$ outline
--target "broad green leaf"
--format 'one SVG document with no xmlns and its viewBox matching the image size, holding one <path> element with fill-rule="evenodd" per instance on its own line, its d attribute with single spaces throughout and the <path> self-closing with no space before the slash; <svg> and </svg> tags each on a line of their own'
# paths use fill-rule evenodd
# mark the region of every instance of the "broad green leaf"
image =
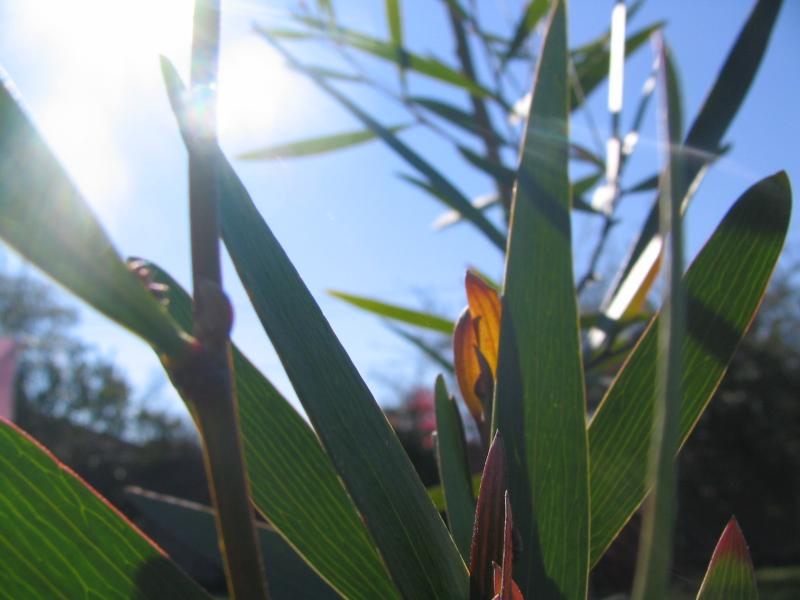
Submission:
<svg viewBox="0 0 800 600">
<path fill-rule="evenodd" d="M 403 307 L 364 297 L 333 290 L 328 290 L 329 294 L 352 305 L 382 317 L 438 332 L 450 335 L 453 331 L 454 324 L 452 320 L 437 315 Z"/>
<path fill-rule="evenodd" d="M 696 189 L 710 164 L 719 154 L 723 136 L 739 109 L 755 76 L 766 49 L 773 27 L 783 0 L 767 0 L 757 2 L 726 60 L 704 104 L 686 136 L 684 144 L 691 152 L 685 162 L 685 173 L 681 178 L 684 209 L 688 206 L 690 190 Z M 604 311 L 613 303 L 622 290 L 636 284 L 630 282 L 634 275 L 633 270 L 659 231 L 657 198 L 631 252 L 602 306 Z M 647 269 L 636 269 L 643 272 Z"/>
<path fill-rule="evenodd" d="M 165 534 L 165 539 L 174 540 L 181 545 L 185 552 L 190 553 L 192 560 L 215 566 L 222 572 L 223 567 L 218 545 L 213 510 L 209 507 L 136 488 L 127 488 L 127 498 L 147 522 L 151 523 Z M 337 599 L 341 597 L 320 578 L 271 527 L 263 523 L 257 523 L 256 530 L 264 562 L 268 571 L 269 591 L 273 598 L 292 598 Z"/>
<path fill-rule="evenodd" d="M 514 568 L 515 578 L 527 598 L 585 599 L 588 577 L 589 505 L 584 385 L 579 337 L 579 320 L 573 277 L 570 223 L 570 183 L 568 177 L 568 111 L 566 10 L 564 2 L 556 1 L 550 16 L 536 75 L 532 102 L 512 211 L 506 269 L 495 402 L 495 422 L 504 439 L 509 466 L 509 487 L 515 522 L 522 536 L 523 551 Z"/>
<path fill-rule="evenodd" d="M 223 239 L 252 302 L 320 439 L 363 518 L 401 595 L 408 598 L 463 597 L 467 594 L 468 579 L 466 567 L 454 543 L 388 422 L 308 290 L 220 150 L 218 156 L 222 176 L 222 201 L 220 211 Z M 188 146 L 192 148 L 193 140 L 187 133 L 186 109 L 182 104 L 181 83 L 176 73 L 165 63 L 165 72 L 171 101 Z"/>
<path fill-rule="evenodd" d="M 233 345 L 232 353 L 241 430 L 246 462 L 254 504 L 282 536 L 311 566 L 324 579 L 347 598 L 394 598 L 397 594 L 358 513 L 343 487 L 331 462 L 308 424 L 246 357 Z M 167 285 L 168 309 L 172 317 L 188 331 L 192 330 L 192 304 L 189 295 L 167 274 L 154 265 L 147 263 L 155 282 Z M 271 581 L 268 563 L 267 578 Z"/>
<path fill-rule="evenodd" d="M 659 319 L 657 381 L 656 397 L 651 428 L 651 442 L 648 455 L 649 471 L 647 483 L 653 487 L 644 512 L 632 597 L 636 600 L 646 600 L 663 597 L 669 583 L 669 569 L 672 557 L 673 535 L 677 493 L 677 472 L 675 458 L 678 450 L 681 398 L 681 378 L 683 371 L 683 340 L 685 333 L 685 299 L 682 281 L 684 258 L 684 242 L 679 178 L 683 175 L 682 162 L 684 158 L 679 142 L 682 134 L 682 112 L 680 90 L 670 54 L 661 35 L 657 33 L 656 42 L 658 50 L 660 103 L 659 112 L 661 146 L 664 150 L 666 164 L 660 186 L 664 190 L 660 207 L 661 237 L 669 248 L 666 262 L 667 268 L 662 295 L 662 308 Z"/>
<path fill-rule="evenodd" d="M 208 595 L 118 511 L 34 440 L 10 422 L 0 418 L 0 554 L 0 594 L 7 597 L 41 600 L 82 598 L 193 599 L 209 599 Z"/>
<path fill-rule="evenodd" d="M 537 24 L 546 14 L 550 4 L 549 0 L 531 0 L 527 5 L 522 15 L 515 28 L 514 35 L 508 48 L 503 58 L 503 64 L 514 58 Z"/>
<path fill-rule="evenodd" d="M 359 130 L 330 135 L 248 151 L 237 157 L 242 160 L 270 160 L 300 157 L 322 154 L 328 152 L 358 145 L 376 139 L 376 134 L 370 130 Z M 392 133 L 396 133 L 408 127 L 408 125 L 397 125 L 386 129 Z"/>
<path fill-rule="evenodd" d="M 166 355 L 178 356 L 184 351 L 185 343 L 175 326 L 133 273 L 128 270 L 81 195 L 22 110 L 11 84 L 0 71 L 0 237 L 24 257 L 68 289 L 108 317 L 134 332 Z"/>
<path fill-rule="evenodd" d="M 684 365 L 679 443 L 684 443 L 716 389 L 739 342 L 745 333 L 758 307 L 784 241 L 790 217 L 791 193 L 787 175 L 781 172 L 754 185 L 739 198 L 692 264 L 684 278 L 687 301 L 687 334 L 684 344 Z M 591 564 L 595 564 L 643 500 L 648 490 L 646 482 L 646 463 L 655 393 L 658 317 L 650 324 L 598 408 L 589 426 L 592 530 Z"/>
<path fill-rule="evenodd" d="M 317 85 L 337 101 L 366 126 L 377 135 L 393 150 L 424 176 L 441 201 L 460 213 L 463 217 L 471 222 L 496 246 L 503 251 L 505 247 L 505 238 L 489 220 L 442 174 L 390 131 L 381 125 L 344 95 L 322 79 L 310 73 L 306 73 Z M 299 63 L 269 36 L 264 37 L 297 69 L 304 70 Z"/>
<path fill-rule="evenodd" d="M 743 534 L 736 519 L 731 518 L 716 546 L 700 589 L 697 596 L 697 600 L 758 600 L 758 592 L 756 584 L 756 578 L 750 554 Z"/>
<path fill-rule="evenodd" d="M 575 71 L 582 95 L 578 95 L 573 88 L 571 95 L 570 109 L 574 110 L 581 106 L 583 99 L 588 98 L 591 94 L 606 78 L 608 74 L 609 56 L 610 51 L 608 47 L 609 34 L 607 31 L 601 38 L 586 46 L 573 52 Z M 627 37 L 625 47 L 625 56 L 628 57 L 645 44 L 653 33 L 663 28 L 663 23 L 657 22 L 634 33 Z"/>
<path fill-rule="evenodd" d="M 442 377 L 438 375 L 435 386 L 435 405 L 437 429 L 437 459 L 446 505 L 446 511 L 449 527 L 458 548 L 465 561 L 469 558 L 475 511 L 475 502 L 473 496 L 463 424 L 454 398 L 449 395 Z"/>
</svg>

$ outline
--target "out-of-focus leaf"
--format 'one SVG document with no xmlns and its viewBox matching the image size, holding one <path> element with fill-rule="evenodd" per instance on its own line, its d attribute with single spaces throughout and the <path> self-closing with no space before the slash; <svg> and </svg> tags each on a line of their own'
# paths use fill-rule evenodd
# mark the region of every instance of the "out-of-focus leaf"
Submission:
<svg viewBox="0 0 800 600">
<path fill-rule="evenodd" d="M 536 25 L 547 12 L 549 5 L 549 0 L 531 0 L 527 5 L 515 28 L 514 35 L 503 58 L 503 65 L 514 57 L 530 35 Z"/>
<path fill-rule="evenodd" d="M 454 543 L 389 423 L 289 259 L 254 205 L 250 197 L 223 154 L 218 151 L 221 179 L 221 224 L 223 239 L 250 298 L 322 443 L 363 518 L 401 595 L 410 598 L 427 598 L 453 595 L 461 597 L 467 594 L 468 572 Z M 192 149 L 193 139 L 187 134 L 187 113 L 182 101 L 182 84 L 173 67 L 164 63 L 171 101 L 188 146 Z"/>
<path fill-rule="evenodd" d="M 416 347 L 432 360 L 444 369 L 447 373 L 455 373 L 455 366 L 443 355 L 443 353 L 419 336 L 414 335 L 397 327 L 389 325 L 389 329 L 409 342 Z"/>
<path fill-rule="evenodd" d="M 433 229 L 437 230 L 441 230 L 463 221 L 462 215 L 459 212 L 450 210 L 437 217 L 432 224 Z M 479 210 L 483 210 L 500 204 L 499 196 L 495 193 L 489 193 L 489 194 L 478 196 L 471 201 L 472 205 Z M 419 180 L 401 175 L 400 177 L 412 184 L 422 188 L 434 195 L 436 195 L 434 191 L 428 187 L 426 189 L 426 184 Z"/>
<path fill-rule="evenodd" d="M 431 78 L 466 90 L 476 96 L 484 98 L 496 97 L 491 90 L 487 89 L 463 74 L 459 71 L 448 66 L 435 58 L 421 56 L 410 52 L 403 48 L 397 48 L 391 43 L 377 39 L 353 30 L 341 27 L 329 27 L 328 24 L 317 19 L 302 17 L 297 17 L 297 20 L 318 30 L 317 37 L 329 36 L 335 41 L 382 59 Z M 272 30 L 257 27 L 256 31 L 269 39 L 273 38 Z"/>
<path fill-rule="evenodd" d="M 453 321 L 444 317 L 364 297 L 333 290 L 327 292 L 332 296 L 364 310 L 385 318 L 450 335 L 453 331 L 454 327 Z"/>
<path fill-rule="evenodd" d="M 462 214 L 464 218 L 472 222 L 498 249 L 505 250 L 505 238 L 497 229 L 479 210 L 472 206 L 468 199 L 442 174 L 396 136 L 381 125 L 345 96 L 322 79 L 311 73 L 306 74 L 322 89 L 337 101 L 366 126 L 375 133 L 392 149 L 425 177 L 441 201 Z M 302 70 L 302 66 L 273 39 L 265 34 L 265 38 L 296 68 Z"/>
<path fill-rule="evenodd" d="M 237 157 L 242 160 L 270 160 L 299 157 L 322 154 L 328 152 L 358 145 L 376 139 L 376 134 L 370 130 L 359 130 L 318 137 L 306 140 L 272 146 L 243 153 Z M 392 133 L 396 133 L 408 127 L 408 125 L 397 125 L 386 129 Z"/>
<path fill-rule="evenodd" d="M 222 574 L 223 567 L 218 544 L 213 512 L 211 508 L 176 498 L 146 491 L 139 488 L 126 488 L 127 497 L 141 515 L 150 523 L 165 533 L 170 542 L 178 544 L 184 552 L 190 553 L 194 560 L 201 560 L 206 564 L 215 565 Z M 334 600 L 341 597 L 316 574 L 272 528 L 262 523 L 257 523 L 256 529 L 264 563 L 268 570 L 269 590 L 272 597 L 279 598 L 313 598 Z"/>
<path fill-rule="evenodd" d="M 128 270 L 82 197 L 20 107 L 11 83 L 0 69 L 0 237 L 19 253 L 72 292 L 108 317 L 134 332 L 162 352 L 176 358 L 184 352 L 185 343 L 176 327 L 134 274 Z"/>
<path fill-rule="evenodd" d="M 403 27 L 401 11 L 400 0 L 385 0 L 385 4 L 390 35 L 392 45 L 396 50 L 398 54 L 398 69 L 400 74 L 401 82 L 405 83 L 405 62 L 403 59 L 403 50 L 404 45 L 403 36 Z"/>
<path fill-rule="evenodd" d="M 517 527 L 522 536 L 523 549 L 515 564 L 515 578 L 526 596 L 533 598 L 585 599 L 588 578 L 589 502 L 584 386 L 580 345 L 578 310 L 573 278 L 570 215 L 570 183 L 568 177 L 568 141 L 567 34 L 565 4 L 557 0 L 551 13 L 540 56 L 513 205 L 505 276 L 494 422 L 504 437 L 509 471 L 509 490 Z"/>
<path fill-rule="evenodd" d="M 728 56 L 699 114 L 690 128 L 684 143 L 688 150 L 681 183 L 684 187 L 680 195 L 684 197 L 684 209 L 688 206 L 690 190 L 696 189 L 710 164 L 718 156 L 723 136 L 739 109 L 755 76 L 766 49 L 773 27 L 783 0 L 768 0 L 757 2 Z M 658 232 L 657 198 L 631 252 L 602 305 L 603 311 L 613 304 L 622 290 L 633 285 L 639 287 L 636 282 L 628 283 L 635 276 L 634 269 Z M 647 273 L 646 266 L 638 271 Z"/>
<path fill-rule="evenodd" d="M 658 189 L 659 178 L 659 174 L 654 174 L 641 180 L 632 186 L 623 190 L 623 194 L 632 194 Z"/>
<path fill-rule="evenodd" d="M 0 546 L 3 558 L 0 562 L 0 589 L 5 597 L 48 600 L 55 598 L 142 598 L 209 599 L 208 595 L 121 514 L 39 444 L 10 422 L 0 418 Z"/>
<path fill-rule="evenodd" d="M 449 103 L 436 99 L 423 97 L 413 96 L 409 100 L 468 132 L 481 136 L 490 136 L 504 144 L 505 142 L 494 129 L 486 131 L 476 120 L 474 115 L 464 110 Z"/>
<path fill-rule="evenodd" d="M 570 105 L 573 111 L 581 105 L 583 99 L 588 97 L 607 76 L 609 61 L 609 50 L 608 46 L 609 34 L 607 31 L 603 36 L 594 42 L 573 52 L 573 60 L 578 81 L 583 96 L 578 96 L 573 88 Z M 634 33 L 627 37 L 625 47 L 625 56 L 628 57 L 645 44 L 652 34 L 663 27 L 663 23 L 657 22 Z"/>
<path fill-rule="evenodd" d="M 474 600 L 490 600 L 494 597 L 493 574 L 493 563 L 502 564 L 503 560 L 504 539 L 505 497 L 508 486 L 506 472 L 506 456 L 502 434 L 498 432 L 492 442 L 485 463 L 478 496 L 470 553 L 470 598 Z"/>
<path fill-rule="evenodd" d="M 469 558 L 475 511 L 475 504 L 471 484 L 464 430 L 458 408 L 453 397 L 449 396 L 443 378 L 438 375 L 435 386 L 435 405 L 437 429 L 437 458 L 444 494 L 448 524 L 457 546 L 466 562 Z"/>
<path fill-rule="evenodd" d="M 692 264 L 684 278 L 687 300 L 687 334 L 684 350 L 683 398 L 680 423 L 680 443 L 684 443 L 717 387 L 736 348 L 755 314 L 784 242 L 791 212 L 791 193 L 786 173 L 779 173 L 754 185 L 739 198 Z M 657 317 L 648 327 L 595 413 L 589 428 L 592 527 L 591 564 L 595 564 L 620 530 L 642 502 L 648 490 L 646 480 L 646 457 L 650 442 L 650 426 L 655 395 L 655 373 L 657 361 Z"/>
<path fill-rule="evenodd" d="M 458 146 L 459 153 L 469 162 L 474 166 L 478 168 L 503 185 L 510 187 L 514 184 L 516 177 L 516 171 L 506 166 L 491 160 L 463 146 Z"/>
<path fill-rule="evenodd" d="M 716 546 L 700 589 L 697 596 L 697 600 L 758 600 L 758 594 L 754 569 L 745 538 L 736 519 L 731 517 Z"/>
<path fill-rule="evenodd" d="M 234 345 L 232 354 L 241 431 L 253 503 L 279 533 L 312 567 L 325 580 L 347 598 L 396 598 L 397 594 L 359 514 L 341 483 L 330 459 L 324 452 L 317 437 L 307 423 L 278 391 Z M 151 272 L 154 282 L 166 285 L 169 314 L 188 331 L 193 331 L 191 297 L 167 274 L 153 263 L 143 263 Z"/>
</svg>

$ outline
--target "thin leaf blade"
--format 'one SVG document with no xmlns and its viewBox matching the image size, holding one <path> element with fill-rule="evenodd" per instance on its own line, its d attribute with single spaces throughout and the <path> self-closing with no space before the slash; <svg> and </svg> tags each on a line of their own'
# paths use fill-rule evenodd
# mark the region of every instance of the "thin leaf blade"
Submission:
<svg viewBox="0 0 800 600">
<path fill-rule="evenodd" d="M 445 334 L 452 334 L 454 325 L 451 320 L 434 314 L 416 310 L 357 295 L 347 293 L 335 290 L 329 290 L 328 293 L 332 296 L 364 310 L 385 318 Z"/>
</svg>

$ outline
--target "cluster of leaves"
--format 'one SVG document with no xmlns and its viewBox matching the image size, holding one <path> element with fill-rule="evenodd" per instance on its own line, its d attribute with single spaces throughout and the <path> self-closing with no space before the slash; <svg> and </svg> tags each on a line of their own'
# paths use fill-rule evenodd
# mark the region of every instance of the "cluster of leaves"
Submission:
<svg viewBox="0 0 800 600">
<path fill-rule="evenodd" d="M 781 2 L 759 1 L 705 106 L 682 145 L 679 96 L 668 53 L 661 44 L 659 72 L 667 165 L 659 178 L 653 230 L 642 239 L 671 242 L 669 300 L 641 336 L 589 423 L 569 217 L 574 189 L 568 178 L 571 85 L 565 2 L 532 2 L 529 7 L 547 14 L 513 194 L 507 200 L 510 222 L 502 296 L 470 276 L 468 311 L 455 341 L 463 393 L 490 447 L 476 500 L 464 458 L 463 423 L 440 378 L 436 388 L 438 456 L 443 483 L 446 526 L 386 419 L 309 292 L 219 148 L 198 126 L 192 99 L 169 62 L 162 63 L 170 99 L 193 165 L 192 190 L 218 202 L 221 235 L 239 276 L 309 418 L 310 426 L 238 350 L 225 348 L 239 401 L 223 407 L 206 393 L 226 377 L 206 370 L 208 322 L 196 317 L 187 294 L 155 265 L 136 260 L 133 270 L 119 256 L 7 88 L 0 89 L 0 236 L 11 246 L 88 303 L 147 341 L 161 357 L 202 432 L 231 595 L 250 598 L 241 589 L 266 591 L 259 582 L 247 582 L 254 556 L 235 556 L 229 529 L 232 495 L 247 493 L 277 535 L 263 542 L 271 589 L 294 589 L 294 597 L 321 597 L 318 579 L 300 576 L 274 548 L 286 543 L 316 572 L 328 594 L 352 598 L 586 598 L 590 570 L 653 488 L 635 596 L 653 598 L 665 595 L 675 456 L 707 404 L 759 304 L 784 242 L 792 199 L 786 174 L 778 173 L 753 185 L 737 200 L 684 275 L 680 258 L 680 210 L 709 158 L 686 150 L 715 149 L 751 80 Z M 149 541 L 14 425 L 0 422 L 0 541 L 10 558 L 0 568 L 4 589 L 22 589 L 26 597 L 121 596 L 193 598 L 207 596 Z M 419 171 L 436 192 L 502 248 L 507 238 L 436 170 L 314 72 L 317 81 Z M 740 532 L 734 523 L 723 533 L 698 598 L 754 597 L 753 570 Z M 220 462 L 240 440 L 225 438 L 210 417 L 237 408 L 246 465 Z M 401 51 L 396 39 L 391 51 L 398 61 L 431 70 L 430 62 Z M 219 475 L 222 465 L 231 472 L 245 466 L 251 489 Z M 151 295 L 154 283 L 166 285 L 167 306 Z M 198 10 L 201 37 L 214 32 Z M 205 62 L 195 61 L 198 73 L 208 75 Z M 137 275 L 147 270 L 149 289 Z M 211 185 L 195 186 L 206 175 Z"/>
</svg>

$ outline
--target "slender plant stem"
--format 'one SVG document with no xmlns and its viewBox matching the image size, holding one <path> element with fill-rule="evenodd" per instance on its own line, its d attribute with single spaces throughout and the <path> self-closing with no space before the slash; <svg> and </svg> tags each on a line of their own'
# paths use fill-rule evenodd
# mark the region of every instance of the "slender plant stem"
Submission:
<svg viewBox="0 0 800 600">
<path fill-rule="evenodd" d="M 268 599 L 268 594 L 255 529 L 255 523 L 241 443 L 230 353 L 229 334 L 232 316 L 230 305 L 222 290 L 219 242 L 219 177 L 217 160 L 216 97 L 220 24 L 219 0 L 198 0 L 195 5 L 190 92 L 196 118 L 193 131 L 197 143 L 190 146 L 189 168 L 191 247 L 194 294 L 194 332 L 198 342 L 196 354 L 181 369 L 179 377 L 184 394 L 188 396 L 203 440 L 204 460 L 216 516 L 220 548 L 224 563 L 230 597 L 237 600 Z"/>
<path fill-rule="evenodd" d="M 659 35 L 658 41 L 661 55 L 661 128 L 668 162 L 663 172 L 662 191 L 659 203 L 661 234 L 668 243 L 668 268 L 659 328 L 658 397 L 654 410 L 653 433 L 650 456 L 651 479 L 653 486 L 645 511 L 632 598 L 636 600 L 655 600 L 666 597 L 671 559 L 675 510 L 676 506 L 677 468 L 675 457 L 678 449 L 681 391 L 683 340 L 685 333 L 685 298 L 681 280 L 683 268 L 683 240 L 680 190 L 684 189 L 680 181 L 683 171 L 681 149 L 678 145 L 681 135 L 680 100 L 678 96 L 676 79 L 664 44 Z"/>
</svg>

